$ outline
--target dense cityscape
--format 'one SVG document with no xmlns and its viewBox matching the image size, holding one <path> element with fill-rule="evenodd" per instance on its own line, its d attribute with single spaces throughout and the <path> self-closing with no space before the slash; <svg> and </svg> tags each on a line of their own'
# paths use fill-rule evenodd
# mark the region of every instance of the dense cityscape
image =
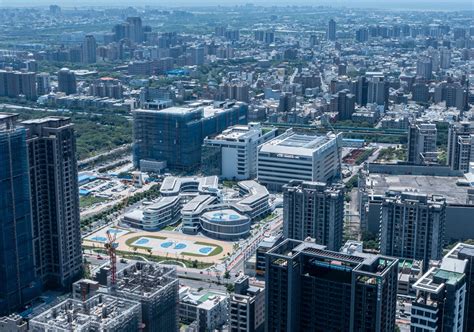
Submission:
<svg viewBox="0 0 474 332">
<path fill-rule="evenodd" d="M 474 87 L 474 9 L 472 3 L 462 8 L 423 3 L 426 10 L 380 7 L 275 4 L 203 5 L 176 6 L 127 4 L 86 6 L 61 4 L 16 6 L 0 7 L 0 332 L 133 332 L 202 332 L 351 331 L 474 332 Z"/>
</svg>

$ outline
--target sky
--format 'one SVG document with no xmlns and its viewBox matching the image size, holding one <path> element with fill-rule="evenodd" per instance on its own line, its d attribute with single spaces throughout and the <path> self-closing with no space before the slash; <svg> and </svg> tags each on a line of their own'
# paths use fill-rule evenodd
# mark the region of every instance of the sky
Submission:
<svg viewBox="0 0 474 332">
<path fill-rule="evenodd" d="M 228 5 L 252 3 L 259 5 L 277 5 L 282 6 L 295 4 L 298 5 L 325 5 L 355 7 L 373 7 L 397 9 L 412 9 L 443 10 L 454 10 L 465 9 L 474 10 L 474 0 L 173 0 L 72 0 L 0 0 L 0 7 L 20 7 L 47 6 L 51 4 L 56 4 L 65 7 L 100 6 L 140 6 L 144 5 L 159 6 L 192 6 L 215 5 Z"/>
</svg>

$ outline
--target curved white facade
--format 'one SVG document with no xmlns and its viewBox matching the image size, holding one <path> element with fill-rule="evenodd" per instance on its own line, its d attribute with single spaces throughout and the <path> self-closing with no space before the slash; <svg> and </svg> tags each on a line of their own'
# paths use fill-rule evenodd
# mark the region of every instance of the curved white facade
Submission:
<svg viewBox="0 0 474 332">
<path fill-rule="evenodd" d="M 201 226 L 203 233 L 210 237 L 222 240 L 226 240 L 230 241 L 237 240 L 248 235 L 250 231 L 251 222 L 250 218 L 231 209 L 224 209 L 220 210 L 215 210 L 204 213 L 200 218 Z"/>
</svg>

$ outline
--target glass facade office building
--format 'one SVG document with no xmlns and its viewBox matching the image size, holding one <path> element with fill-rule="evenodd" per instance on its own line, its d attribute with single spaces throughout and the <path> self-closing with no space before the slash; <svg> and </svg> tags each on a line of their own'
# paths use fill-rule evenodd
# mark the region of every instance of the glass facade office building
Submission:
<svg viewBox="0 0 474 332">
<path fill-rule="evenodd" d="M 24 128 L 16 126 L 17 115 L 5 113 L 0 113 L 0 282 L 0 316 L 5 315 L 19 308 L 39 294 L 41 289 L 40 283 L 36 281 L 34 263 L 33 238 L 31 215 L 26 132 Z"/>
<path fill-rule="evenodd" d="M 161 110 L 150 110 L 138 109 L 133 112 L 134 120 L 134 145 L 133 150 L 134 166 L 140 168 L 141 161 L 166 162 L 166 168 L 173 170 L 190 170 L 199 167 L 201 160 L 201 148 L 204 138 L 221 132 L 230 126 L 237 124 L 246 124 L 248 106 L 243 103 L 224 103 L 220 105 L 204 105 L 200 104 L 183 107 L 172 107 Z"/>
</svg>

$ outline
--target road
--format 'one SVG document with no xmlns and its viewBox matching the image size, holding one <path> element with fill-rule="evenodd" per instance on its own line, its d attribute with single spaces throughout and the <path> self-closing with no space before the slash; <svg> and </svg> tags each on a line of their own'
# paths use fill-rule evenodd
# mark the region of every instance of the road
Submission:
<svg viewBox="0 0 474 332">
<path fill-rule="evenodd" d="M 87 167 L 90 163 L 92 163 L 102 157 L 106 157 L 118 153 L 122 153 L 120 152 L 126 153 L 130 151 L 132 145 L 130 144 L 125 144 L 109 151 L 104 152 L 92 157 L 81 160 L 78 161 L 78 167 L 79 169 Z M 105 165 L 102 165 L 98 166 L 94 166 L 95 168 L 99 168 L 104 166 Z"/>
<path fill-rule="evenodd" d="M 360 170 L 364 167 L 364 163 L 372 163 L 377 159 L 381 149 L 382 149 L 382 147 L 377 145 L 376 150 L 369 156 L 365 162 L 359 165 L 346 165 L 348 166 L 350 171 L 351 171 L 352 176 L 343 179 L 343 183 L 347 183 L 352 177 L 353 176 L 359 173 Z"/>
<path fill-rule="evenodd" d="M 298 68 L 295 68 L 293 73 L 290 78 L 290 84 L 292 84 L 295 78 L 298 73 Z"/>
<path fill-rule="evenodd" d="M 264 225 L 260 228 L 256 234 L 249 239 L 244 241 L 244 246 L 240 248 L 235 252 L 231 256 L 228 262 L 227 261 L 223 264 L 217 265 L 217 269 L 222 269 L 230 271 L 231 274 L 237 273 L 244 270 L 243 269 L 244 262 L 254 254 L 260 243 L 264 238 L 277 233 L 280 232 L 283 222 L 282 210 L 277 208 L 277 214 L 275 218 Z"/>
</svg>

